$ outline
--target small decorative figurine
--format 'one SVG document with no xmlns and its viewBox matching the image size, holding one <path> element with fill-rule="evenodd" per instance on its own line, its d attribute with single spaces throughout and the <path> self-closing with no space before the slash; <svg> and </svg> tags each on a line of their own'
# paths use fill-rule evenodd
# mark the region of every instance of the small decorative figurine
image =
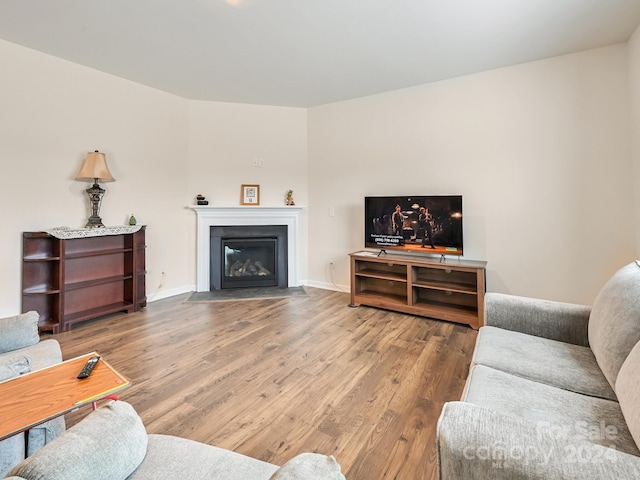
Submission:
<svg viewBox="0 0 640 480">
<path fill-rule="evenodd" d="M 209 204 L 208 200 L 205 200 L 205 198 L 203 195 L 199 194 L 196 196 L 197 204 L 200 205 L 207 205 Z"/>
<path fill-rule="evenodd" d="M 129 225 L 134 226 L 137 224 L 137 221 L 133 213 L 132 213 L 129 219 Z"/>
<path fill-rule="evenodd" d="M 293 196 L 293 190 L 288 190 L 287 194 L 286 195 L 286 199 L 285 203 L 287 206 L 291 206 L 295 205 L 295 204 Z"/>
</svg>

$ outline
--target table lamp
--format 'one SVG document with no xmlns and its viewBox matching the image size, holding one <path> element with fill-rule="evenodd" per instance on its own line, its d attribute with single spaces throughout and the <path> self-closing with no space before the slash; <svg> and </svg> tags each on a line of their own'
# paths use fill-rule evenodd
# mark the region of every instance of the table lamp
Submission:
<svg viewBox="0 0 640 480">
<path fill-rule="evenodd" d="M 80 170 L 74 180 L 83 181 L 93 181 L 93 186 L 85 190 L 89 197 L 91 209 L 91 214 L 85 228 L 105 227 L 99 215 L 102 197 L 106 191 L 99 186 L 98 182 L 106 183 L 115 181 L 107 165 L 105 154 L 97 150 L 94 152 L 89 152 Z"/>
</svg>

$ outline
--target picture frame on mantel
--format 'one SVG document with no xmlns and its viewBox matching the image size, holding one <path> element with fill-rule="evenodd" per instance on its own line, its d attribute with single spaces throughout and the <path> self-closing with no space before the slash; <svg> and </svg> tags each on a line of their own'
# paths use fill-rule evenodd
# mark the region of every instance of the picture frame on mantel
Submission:
<svg viewBox="0 0 640 480">
<path fill-rule="evenodd" d="M 260 205 L 260 185 L 254 184 L 241 184 L 241 205 Z"/>
</svg>

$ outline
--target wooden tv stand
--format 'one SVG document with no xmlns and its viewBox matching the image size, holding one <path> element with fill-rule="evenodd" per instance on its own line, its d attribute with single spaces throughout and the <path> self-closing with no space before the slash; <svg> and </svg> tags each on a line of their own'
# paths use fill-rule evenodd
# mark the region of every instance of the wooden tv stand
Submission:
<svg viewBox="0 0 640 480">
<path fill-rule="evenodd" d="M 359 251 L 350 254 L 351 266 L 351 304 L 355 306 L 364 305 L 465 324 L 477 329 L 484 324 L 485 262 L 453 259 L 442 260 L 418 256 Z"/>
</svg>

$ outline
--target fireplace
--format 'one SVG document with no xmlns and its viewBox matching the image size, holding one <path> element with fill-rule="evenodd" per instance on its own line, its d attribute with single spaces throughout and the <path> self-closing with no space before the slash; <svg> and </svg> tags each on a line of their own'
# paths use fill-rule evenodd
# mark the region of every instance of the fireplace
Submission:
<svg viewBox="0 0 640 480">
<path fill-rule="evenodd" d="M 257 206 L 204 206 L 197 205 L 189 207 L 197 214 L 196 237 L 197 242 L 196 255 L 196 292 L 211 291 L 211 277 L 210 273 L 211 261 L 211 227 L 218 226 L 279 225 L 287 227 L 287 264 L 288 287 L 302 286 L 306 268 L 305 229 L 304 225 L 306 220 L 304 213 L 306 207 L 296 206 L 279 206 L 275 207 Z"/>
<path fill-rule="evenodd" d="M 287 225 L 248 225 L 246 226 L 211 226 L 210 249 L 210 290 L 216 290 L 230 288 L 263 287 L 287 287 L 288 283 L 287 278 Z"/>
</svg>

